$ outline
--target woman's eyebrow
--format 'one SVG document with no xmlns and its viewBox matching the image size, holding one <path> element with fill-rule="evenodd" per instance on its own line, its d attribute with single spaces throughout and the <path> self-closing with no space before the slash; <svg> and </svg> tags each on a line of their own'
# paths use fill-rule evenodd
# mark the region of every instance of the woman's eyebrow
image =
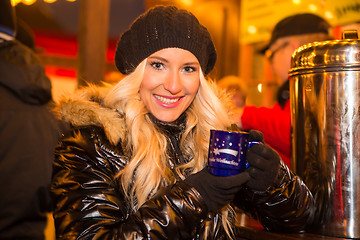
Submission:
<svg viewBox="0 0 360 240">
<path fill-rule="evenodd" d="M 197 62 L 196 61 L 192 62 L 187 62 L 183 64 L 185 65 L 201 65 Z"/>
<path fill-rule="evenodd" d="M 168 58 L 166 58 L 159 56 L 151 56 L 147 58 L 150 60 L 156 60 L 161 61 L 167 63 L 170 61 L 166 59 Z M 196 61 L 192 61 L 194 62 L 186 62 L 182 65 L 201 65 Z"/>
<path fill-rule="evenodd" d="M 154 59 L 165 62 L 167 62 L 169 61 L 165 58 L 158 56 L 152 56 L 147 58 L 151 59 L 155 60 Z"/>
</svg>

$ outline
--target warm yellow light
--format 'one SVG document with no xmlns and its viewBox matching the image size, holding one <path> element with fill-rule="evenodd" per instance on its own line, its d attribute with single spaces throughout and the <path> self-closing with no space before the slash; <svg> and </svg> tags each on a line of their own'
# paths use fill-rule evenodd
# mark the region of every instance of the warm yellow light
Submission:
<svg viewBox="0 0 360 240">
<path fill-rule="evenodd" d="M 262 91 L 262 84 L 261 83 L 257 85 L 257 89 L 260 94 Z"/>
<path fill-rule="evenodd" d="M 251 34 L 255 34 L 257 32 L 257 28 L 255 26 L 251 25 L 249 26 L 248 27 L 248 32 Z"/>
<path fill-rule="evenodd" d="M 333 19 L 334 17 L 333 13 L 329 11 L 325 11 L 325 15 L 324 13 L 325 17 L 325 18 L 329 19 Z"/>
<path fill-rule="evenodd" d="M 30 5 L 36 2 L 36 0 L 10 0 L 12 6 L 16 6 L 18 4 L 22 2 L 22 3 L 26 5 Z M 56 0 L 42 0 L 47 3 L 52 3 L 58 1 Z M 74 2 L 77 0 L 66 0 L 66 1 L 70 2 Z M 192 3 L 192 0 L 183 0 L 188 2 L 191 1 Z"/>
<path fill-rule="evenodd" d="M 22 0 L 21 2 L 26 5 L 30 5 L 36 2 L 36 0 Z"/>
<path fill-rule="evenodd" d="M 298 5 L 301 3 L 301 0 L 292 0 L 293 4 Z"/>
<path fill-rule="evenodd" d="M 193 0 L 181 0 L 182 3 L 186 6 L 191 6 L 193 4 Z"/>
<path fill-rule="evenodd" d="M 11 2 L 12 6 L 16 6 L 17 4 L 21 2 L 21 0 L 11 0 Z"/>
<path fill-rule="evenodd" d="M 309 4 L 309 9 L 314 12 L 316 12 L 318 9 L 316 5 L 314 4 Z"/>
</svg>

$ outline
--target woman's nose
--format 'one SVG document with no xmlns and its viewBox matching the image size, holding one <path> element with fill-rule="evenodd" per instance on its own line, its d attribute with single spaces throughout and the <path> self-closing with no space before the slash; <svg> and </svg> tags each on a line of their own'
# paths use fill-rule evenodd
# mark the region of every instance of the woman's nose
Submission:
<svg viewBox="0 0 360 240">
<path fill-rule="evenodd" d="M 177 71 L 171 71 L 167 77 L 164 83 L 164 88 L 172 94 L 174 95 L 178 93 L 182 90 L 182 86 L 180 73 Z"/>
</svg>

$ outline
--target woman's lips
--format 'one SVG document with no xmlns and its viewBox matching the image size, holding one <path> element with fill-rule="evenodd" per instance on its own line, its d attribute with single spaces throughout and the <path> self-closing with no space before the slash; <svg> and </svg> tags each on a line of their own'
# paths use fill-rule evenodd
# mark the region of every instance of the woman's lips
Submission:
<svg viewBox="0 0 360 240">
<path fill-rule="evenodd" d="M 155 99 L 162 105 L 168 107 L 173 107 L 183 98 L 181 97 L 167 97 L 154 94 Z"/>
</svg>

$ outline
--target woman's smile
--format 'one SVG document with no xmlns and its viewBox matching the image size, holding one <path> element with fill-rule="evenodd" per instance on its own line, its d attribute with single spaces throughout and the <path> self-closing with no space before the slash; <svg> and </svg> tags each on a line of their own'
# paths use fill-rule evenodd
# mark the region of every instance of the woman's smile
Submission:
<svg viewBox="0 0 360 240">
<path fill-rule="evenodd" d="M 162 105 L 165 107 L 175 107 L 174 104 L 179 102 L 181 99 L 181 97 L 174 97 L 162 96 L 154 94 L 154 96 L 160 103 Z"/>
</svg>

